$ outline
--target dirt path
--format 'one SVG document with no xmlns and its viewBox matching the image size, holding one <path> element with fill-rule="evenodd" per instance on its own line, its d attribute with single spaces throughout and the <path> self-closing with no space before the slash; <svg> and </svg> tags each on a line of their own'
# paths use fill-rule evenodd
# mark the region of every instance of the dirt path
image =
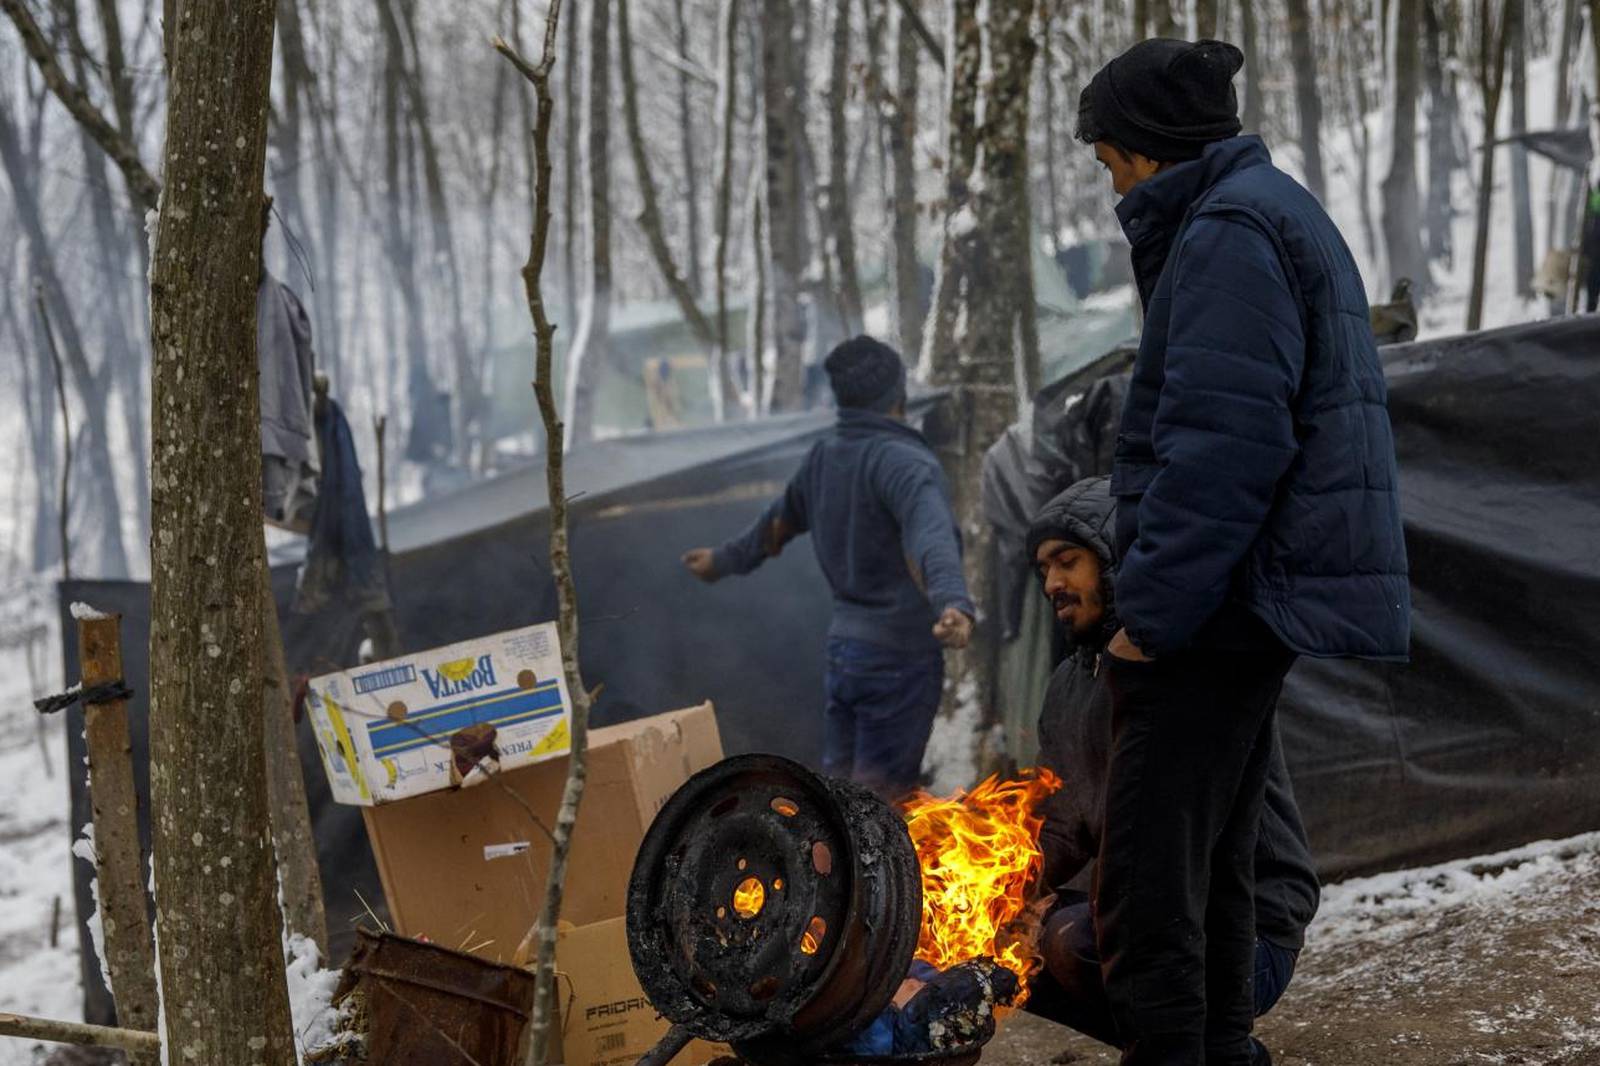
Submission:
<svg viewBox="0 0 1600 1066">
<path fill-rule="evenodd" d="M 1280 1066 L 1463 1066 L 1470 1064 L 1523 1064 L 1527 1066 L 1600 1066 L 1600 833 L 1564 842 L 1531 846 L 1501 855 L 1329 886 L 1290 991 L 1257 1030 Z M 1023 1014 L 1009 1019 L 982 1059 L 986 1066 L 1062 1063 L 1098 1066 L 1117 1062 L 1113 1053 L 1056 1025 Z"/>
</svg>

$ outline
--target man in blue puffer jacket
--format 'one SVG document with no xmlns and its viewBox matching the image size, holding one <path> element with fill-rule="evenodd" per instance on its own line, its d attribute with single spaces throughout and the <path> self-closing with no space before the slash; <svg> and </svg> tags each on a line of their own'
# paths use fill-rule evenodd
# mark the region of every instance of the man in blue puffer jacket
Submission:
<svg viewBox="0 0 1600 1066">
<path fill-rule="evenodd" d="M 1102 68 L 1081 95 L 1078 134 L 1111 174 L 1145 312 L 1144 330 L 1120 425 L 1112 478 L 1120 569 L 1114 591 L 1123 627 L 1107 647 L 1113 735 L 1094 897 L 1104 978 L 1127 1064 L 1244 1064 L 1271 1061 L 1252 1040 L 1253 856 L 1281 682 L 1297 655 L 1404 659 L 1408 645 L 1409 593 L 1385 383 L 1371 333 L 1362 279 L 1344 240 L 1314 197 L 1273 165 L 1260 138 L 1240 134 L 1232 77 L 1243 64 L 1239 49 L 1218 41 L 1149 40 Z"/>
</svg>

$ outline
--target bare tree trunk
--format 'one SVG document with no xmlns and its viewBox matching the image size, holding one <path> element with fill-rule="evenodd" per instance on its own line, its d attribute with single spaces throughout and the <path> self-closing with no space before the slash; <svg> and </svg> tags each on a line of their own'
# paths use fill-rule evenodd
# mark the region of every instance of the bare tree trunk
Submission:
<svg viewBox="0 0 1600 1066">
<path fill-rule="evenodd" d="M 1059 187 L 1057 161 L 1056 80 L 1053 61 L 1054 51 L 1051 40 L 1054 27 L 1054 19 L 1046 7 L 1046 14 L 1042 16 L 1040 36 L 1040 78 L 1043 88 L 1043 117 L 1045 150 L 1046 204 L 1049 227 L 1049 247 L 1054 254 L 1059 252 L 1062 227 L 1059 205 Z"/>
<path fill-rule="evenodd" d="M 1241 23 L 1241 45 L 1245 60 L 1246 81 L 1242 107 L 1242 126 L 1245 133 L 1261 133 L 1263 117 L 1263 83 L 1265 68 L 1262 62 L 1256 13 L 1256 0 L 1238 0 Z"/>
<path fill-rule="evenodd" d="M 1443 29 L 1439 15 L 1440 0 L 1422 0 L 1424 25 L 1423 44 L 1424 68 L 1429 98 L 1428 121 L 1428 197 L 1426 223 L 1428 238 L 1427 253 L 1430 259 L 1441 260 L 1448 266 L 1453 261 L 1453 206 L 1451 196 L 1451 179 L 1457 163 L 1454 140 L 1456 106 L 1452 87 L 1447 87 L 1444 65 Z"/>
<path fill-rule="evenodd" d="M 1317 54 L 1307 0 L 1286 0 L 1287 28 L 1294 71 L 1295 96 L 1299 121 L 1299 141 L 1302 152 L 1306 186 L 1319 200 L 1326 200 L 1326 187 L 1320 141 L 1322 110 L 1320 93 L 1317 80 Z"/>
<path fill-rule="evenodd" d="M 762 193 L 766 184 L 762 180 L 762 169 L 759 164 L 751 168 L 754 191 L 748 216 L 751 224 L 750 253 L 753 266 L 747 330 L 752 378 L 752 413 L 757 416 L 771 407 L 767 376 L 767 313 L 769 301 L 767 271 L 766 233 Z"/>
<path fill-rule="evenodd" d="M 154 445 L 150 684 L 152 826 L 161 990 L 166 1042 L 197 1066 L 233 1066 L 247 1047 L 251 1061 L 292 1064 L 296 1056 L 287 1000 L 265 779 L 262 729 L 234 727 L 236 716 L 257 714 L 263 664 L 260 439 L 255 313 L 273 26 L 273 0 L 235 0 L 227 5 L 185 3 L 176 26 L 163 171 L 170 184 L 161 204 L 152 269 Z"/>
<path fill-rule="evenodd" d="M 575 8 L 567 20 L 565 31 L 565 52 L 569 56 L 568 69 L 560 75 L 562 88 L 563 166 L 562 255 L 565 325 L 569 332 L 567 344 L 569 370 L 571 346 L 580 317 L 579 302 L 584 281 L 579 276 L 578 257 L 583 235 L 580 225 L 582 214 L 579 206 L 582 184 L 580 173 L 581 152 L 580 93 L 582 66 L 580 62 L 580 8 Z M 530 183 L 537 167 L 530 162 Z"/>
<path fill-rule="evenodd" d="M 1386 253 L 1387 283 L 1391 286 L 1407 278 L 1423 293 L 1431 289 L 1431 279 L 1421 238 L 1421 217 L 1416 170 L 1416 115 L 1419 86 L 1418 70 L 1419 48 L 1414 28 L 1421 23 L 1422 0 L 1393 0 L 1393 17 L 1406 32 L 1392 32 L 1392 86 L 1389 169 L 1382 183 L 1382 226 Z"/>
<path fill-rule="evenodd" d="M 1484 102 L 1483 133 L 1475 233 L 1472 282 L 1469 297 L 1466 327 L 1469 332 L 1481 328 L 1483 309 L 1494 173 L 1495 150 L 1491 147 L 1495 134 L 1505 75 L 1510 20 L 1517 6 L 1517 0 L 1505 0 L 1499 26 L 1495 27 L 1490 5 L 1496 0 L 1479 0 L 1479 39 L 1478 76 Z"/>
<path fill-rule="evenodd" d="M 33 572 L 41 573 L 55 565 L 60 559 L 57 531 L 60 522 L 59 499 L 56 495 L 57 459 L 55 452 L 55 421 L 52 414 L 51 370 L 42 335 L 36 344 L 29 344 L 19 315 L 13 309 L 8 289 L 2 297 L 18 354 L 31 350 L 39 353 L 40 366 L 36 377 L 33 368 L 33 359 L 25 355 L 18 359 L 22 380 L 22 411 L 28 431 L 30 457 L 27 466 L 31 470 L 35 486 L 29 557 Z"/>
<path fill-rule="evenodd" d="M 1343 47 L 1336 45 L 1336 55 L 1342 79 L 1350 86 L 1348 99 L 1353 100 L 1353 113 L 1348 117 L 1354 129 L 1358 160 L 1358 204 L 1364 242 L 1369 259 L 1376 260 L 1379 254 L 1375 221 L 1373 217 L 1370 192 L 1371 184 L 1371 136 L 1367 118 L 1370 102 L 1364 78 L 1363 63 L 1359 60 L 1352 62 L 1349 53 L 1356 46 L 1353 25 L 1344 9 L 1335 7 L 1339 28 L 1335 38 L 1342 39 Z"/>
<path fill-rule="evenodd" d="M 958 355 L 954 330 L 969 266 L 958 257 L 962 246 L 957 239 L 976 222 L 968 213 L 969 186 L 977 153 L 977 104 L 980 70 L 983 57 L 983 36 L 978 20 L 978 0 L 950 0 L 948 29 L 949 63 L 946 74 L 946 96 L 947 130 L 943 236 L 931 305 L 924 331 L 919 373 L 930 383 L 943 384 L 953 379 Z"/>
<path fill-rule="evenodd" d="M 450 430 L 428 363 L 428 343 L 425 323 L 426 309 L 417 275 L 415 244 L 405 224 L 409 206 L 404 195 L 403 174 L 406 153 L 401 114 L 404 78 L 404 48 L 389 0 L 375 0 L 384 45 L 382 105 L 383 109 L 385 181 L 382 212 L 384 252 L 394 276 L 405 318 L 407 382 L 407 404 L 411 414 L 410 435 L 405 452 L 409 459 L 428 464 L 447 457 Z"/>
<path fill-rule="evenodd" d="M 536 926 L 527 934 L 537 943 L 535 1004 L 525 1059 L 527 1066 L 541 1066 L 552 1058 L 551 1029 L 558 1040 L 561 1018 L 556 995 L 555 955 L 569 849 L 586 781 L 587 731 L 591 697 L 579 669 L 579 625 L 577 593 L 570 563 L 562 429 L 553 390 L 553 329 L 545 311 L 541 283 L 550 219 L 550 155 L 548 145 L 553 100 L 549 87 L 560 0 L 551 0 L 541 62 L 536 69 L 497 39 L 496 45 L 533 84 L 536 92 L 538 117 L 534 133 L 540 193 L 535 202 L 529 256 L 522 273 L 536 343 L 535 391 L 548 444 L 546 468 L 551 517 L 549 560 L 558 598 L 558 624 L 564 676 L 572 702 L 571 741 L 566 782 L 553 833 L 552 855 L 543 904 Z"/>
<path fill-rule="evenodd" d="M 1517 295 L 1526 298 L 1533 296 L 1534 246 L 1529 164 L 1527 149 L 1521 143 L 1510 146 L 1510 174 L 1511 178 L 1514 266 Z M 1508 40 L 1510 71 L 1510 133 L 1517 134 L 1527 132 L 1527 66 L 1528 54 L 1526 6 L 1521 0 L 1516 0 L 1507 12 L 1508 25 L 1505 30 Z"/>
<path fill-rule="evenodd" d="M 303 935 L 315 942 L 321 959 L 327 960 L 329 944 L 321 878 L 301 762 L 298 753 L 291 689 L 270 570 L 263 554 L 261 564 L 263 665 L 261 692 L 268 807 L 283 916 L 290 933 Z"/>
<path fill-rule="evenodd" d="M 716 350 L 717 340 L 711 324 L 699 308 L 689 281 L 678 269 L 667 240 L 639 113 L 637 84 L 633 62 L 633 45 L 628 0 L 615 0 L 618 32 L 618 57 L 622 86 L 624 123 L 631 157 L 642 204 L 638 222 L 658 271 L 696 340 L 711 354 Z"/>
<path fill-rule="evenodd" d="M 1559 46 L 1556 71 L 1556 94 L 1555 127 L 1565 127 L 1574 122 L 1572 84 L 1574 80 L 1573 60 L 1582 19 L 1580 0 L 1562 0 Z M 1572 230 L 1577 223 L 1577 212 L 1563 209 L 1564 202 L 1570 202 L 1571 194 L 1563 189 L 1578 189 L 1580 196 L 1583 185 L 1582 175 L 1565 173 L 1565 168 L 1551 168 L 1547 204 L 1546 235 L 1548 249 L 1566 248 L 1570 245 Z"/>
<path fill-rule="evenodd" d="M 765 256 L 772 321 L 773 373 L 769 405 L 772 411 L 797 410 L 801 405 L 803 352 L 806 336 L 806 318 L 801 303 L 801 283 L 810 257 L 802 169 L 804 146 L 804 113 L 797 98 L 796 85 L 803 80 L 803 69 L 795 42 L 795 0 L 766 0 L 760 21 L 763 118 Z"/>
<path fill-rule="evenodd" d="M 901 352 L 907 360 L 916 359 L 922 348 L 922 329 L 927 310 L 922 290 L 922 274 L 917 252 L 917 228 L 918 224 L 916 143 L 919 90 L 918 38 L 913 23 L 902 7 L 897 14 L 894 106 L 889 140 L 893 174 L 891 202 L 895 325 Z M 915 11 L 916 0 L 905 0 Z"/>
<path fill-rule="evenodd" d="M 44 226 L 38 194 L 22 153 L 21 141 L 8 116 L 0 110 L 0 164 L 6 172 L 13 191 L 12 201 L 20 228 L 29 245 L 46 306 L 61 343 L 61 353 L 84 409 L 85 479 L 98 504 L 100 568 L 104 576 L 125 576 L 129 571 L 120 522 L 122 512 L 108 438 L 108 400 L 106 375 L 91 371 L 78 326 L 66 297 Z"/>
<path fill-rule="evenodd" d="M 686 65 L 678 68 L 678 98 L 679 136 L 683 177 L 683 198 L 685 203 L 687 247 L 685 266 L 686 279 L 691 293 L 697 302 L 703 292 L 700 263 L 702 258 L 699 184 L 695 162 L 698 156 L 696 130 L 690 95 L 691 76 Z M 689 49 L 689 32 L 684 0 L 673 0 L 675 43 L 678 56 L 687 64 L 690 60 Z"/>
<path fill-rule="evenodd" d="M 455 399 L 453 417 L 454 456 L 459 464 L 466 467 L 473 453 L 483 401 L 478 365 L 471 349 L 465 325 L 461 272 L 456 254 L 448 199 L 430 117 L 428 98 L 416 35 L 414 0 L 390 0 L 399 6 L 398 18 L 385 21 L 386 32 L 403 30 L 412 60 L 408 67 L 402 60 L 403 81 L 420 152 L 432 242 L 434 283 L 448 295 L 450 344 L 454 371 Z M 395 14 L 386 4 L 383 9 Z"/>
<path fill-rule="evenodd" d="M 714 263 L 715 305 L 717 344 L 713 372 L 710 376 L 714 411 L 719 421 L 727 417 L 730 405 L 739 395 L 732 374 L 730 339 L 727 318 L 727 262 L 730 233 L 736 112 L 737 45 L 739 0 L 723 0 L 719 29 L 720 61 L 718 108 L 720 127 L 720 147 L 714 221 L 716 240 Z M 754 396 L 751 411 L 759 408 L 759 396 Z M 752 362 L 760 353 L 752 350 Z"/>
<path fill-rule="evenodd" d="M 569 346 L 565 398 L 567 444 L 572 445 L 592 438 L 595 426 L 595 387 L 601 367 L 609 360 L 612 281 L 610 198 L 610 81 L 609 38 L 611 0 L 592 0 L 588 5 L 588 61 L 585 104 L 587 153 L 583 161 L 588 184 L 589 269 L 575 337 Z"/>
<path fill-rule="evenodd" d="M 829 166 L 827 192 L 828 243 L 837 282 L 837 294 L 847 335 L 858 335 L 863 329 L 863 301 L 857 268 L 852 203 L 847 176 L 849 133 L 845 109 L 850 80 L 849 73 L 852 0 L 835 0 L 829 83 L 826 97 L 829 134 Z"/>
<path fill-rule="evenodd" d="M 993 284 L 991 280 L 1032 270 L 1030 258 L 1018 259 L 1018 249 L 1028 245 L 1031 216 L 1026 195 L 1026 139 L 1031 68 L 1036 47 L 1030 35 L 1030 0 L 988 0 L 985 32 L 989 77 L 984 83 L 983 124 L 977 132 L 978 152 L 972 185 L 978 189 L 964 209 L 973 215 L 968 224 L 946 226 L 948 274 L 959 280 L 959 325 L 950 330 L 954 356 L 936 363 L 935 383 L 950 387 L 957 439 L 941 453 L 958 523 L 965 537 L 964 563 L 969 587 L 981 603 L 989 598 L 995 565 L 992 525 L 983 518 L 981 501 L 982 463 L 987 450 L 1017 418 L 1019 348 L 1032 285 Z M 962 702 L 976 702 L 979 721 L 989 721 L 995 709 L 993 626 L 980 626 L 970 647 L 950 658 L 944 721 L 958 721 L 952 712 Z M 952 93 L 951 135 L 966 118 L 954 109 L 962 102 Z M 971 58 L 954 54 L 952 70 Z"/>
</svg>

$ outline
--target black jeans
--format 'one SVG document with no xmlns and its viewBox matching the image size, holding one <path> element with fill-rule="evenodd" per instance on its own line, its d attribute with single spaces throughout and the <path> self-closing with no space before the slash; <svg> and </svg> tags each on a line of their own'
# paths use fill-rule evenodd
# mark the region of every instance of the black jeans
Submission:
<svg viewBox="0 0 1600 1066">
<path fill-rule="evenodd" d="M 1107 780 L 1105 822 L 1096 869 L 1093 903 L 1104 985 L 1124 1053 L 1123 1066 L 1247 1066 L 1252 1060 L 1253 986 L 1256 940 L 1254 925 L 1254 850 L 1264 797 L 1276 700 L 1294 656 L 1280 648 L 1256 651 L 1186 650 L 1149 663 L 1105 658 L 1113 700 L 1112 747 Z"/>
<path fill-rule="evenodd" d="M 1025 1009 L 1115 1047 L 1123 1047 L 1105 991 L 1094 923 L 1088 898 L 1069 892 L 1046 919 L 1041 945 L 1046 967 L 1032 979 Z M 1258 937 L 1255 948 L 1253 983 L 1253 1014 L 1258 1018 L 1269 1012 L 1282 996 L 1292 978 L 1299 953 Z M 1259 1061 L 1269 1060 L 1258 1053 Z"/>
</svg>

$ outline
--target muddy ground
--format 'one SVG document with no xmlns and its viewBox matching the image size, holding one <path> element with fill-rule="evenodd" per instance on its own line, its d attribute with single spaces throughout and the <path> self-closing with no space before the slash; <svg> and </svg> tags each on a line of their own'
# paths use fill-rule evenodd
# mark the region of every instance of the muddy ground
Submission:
<svg viewBox="0 0 1600 1066">
<path fill-rule="evenodd" d="M 1291 988 L 1273 1012 L 1258 1023 L 1258 1033 L 1280 1066 L 1461 1066 L 1492 1063 L 1531 1066 L 1600 1066 L 1600 834 L 1459 863 L 1329 886 Z M 1051 1023 L 1021 1013 L 1007 1020 L 983 1057 L 984 1066 L 1060 1063 L 1090 1066 L 1117 1062 L 1110 1050 Z"/>
</svg>

